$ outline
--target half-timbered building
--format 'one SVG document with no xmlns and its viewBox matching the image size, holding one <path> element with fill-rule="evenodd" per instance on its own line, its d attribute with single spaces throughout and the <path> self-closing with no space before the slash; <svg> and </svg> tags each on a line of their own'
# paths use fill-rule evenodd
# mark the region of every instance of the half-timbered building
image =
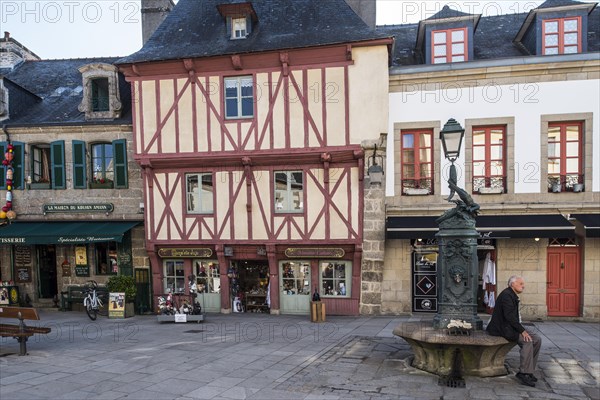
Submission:
<svg viewBox="0 0 600 400">
<path fill-rule="evenodd" d="M 366 159 L 364 146 L 374 144 L 387 129 L 388 51 L 391 39 L 370 29 L 344 0 L 266 0 L 245 2 L 221 0 L 181 0 L 140 51 L 118 61 L 133 90 L 134 159 L 141 165 L 145 200 L 146 244 L 151 263 L 154 296 L 169 292 L 195 296 L 206 311 L 267 311 L 274 313 L 308 313 L 311 296 L 317 291 L 331 314 L 358 315 L 360 306 Z"/>
</svg>

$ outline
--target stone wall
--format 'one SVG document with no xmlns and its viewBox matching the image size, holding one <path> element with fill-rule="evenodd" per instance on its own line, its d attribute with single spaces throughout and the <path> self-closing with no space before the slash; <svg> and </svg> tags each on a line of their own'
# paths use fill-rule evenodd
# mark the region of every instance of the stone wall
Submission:
<svg viewBox="0 0 600 400">
<path fill-rule="evenodd" d="M 382 304 L 381 311 L 385 314 L 406 314 L 411 313 L 412 308 L 411 303 L 412 299 L 411 282 L 411 251 L 410 240 L 387 240 L 382 285 Z"/>
<path fill-rule="evenodd" d="M 583 286 L 583 318 L 597 321 L 600 320 L 600 284 L 599 280 L 600 272 L 600 238 L 589 238 L 585 240 L 585 246 L 583 252 L 583 260 L 584 269 L 582 278 Z"/>
</svg>

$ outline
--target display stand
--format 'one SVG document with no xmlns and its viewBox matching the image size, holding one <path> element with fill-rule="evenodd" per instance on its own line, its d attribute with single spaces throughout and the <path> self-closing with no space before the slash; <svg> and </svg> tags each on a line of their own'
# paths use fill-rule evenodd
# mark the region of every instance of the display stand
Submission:
<svg viewBox="0 0 600 400">
<path fill-rule="evenodd" d="M 325 303 L 324 303 L 320 301 L 311 301 L 311 321 L 314 322 L 325 322 L 326 320 L 326 312 Z"/>
<path fill-rule="evenodd" d="M 245 293 L 245 312 L 261 312 L 268 313 L 270 309 L 266 303 L 266 294 L 255 294 Z"/>
<path fill-rule="evenodd" d="M 199 323 L 204 321 L 204 314 L 196 315 L 186 314 L 182 314 L 168 315 L 165 314 L 161 315 L 157 315 L 157 320 L 159 323 L 170 322 L 180 323 L 195 322 Z"/>
</svg>

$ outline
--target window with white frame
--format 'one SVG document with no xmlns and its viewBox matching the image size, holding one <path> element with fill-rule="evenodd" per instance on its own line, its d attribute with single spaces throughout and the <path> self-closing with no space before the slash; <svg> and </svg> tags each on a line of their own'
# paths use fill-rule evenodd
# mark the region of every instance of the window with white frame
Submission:
<svg viewBox="0 0 600 400">
<path fill-rule="evenodd" d="M 459 28 L 457 29 L 453 29 L 433 31 L 432 34 L 432 52 L 431 59 L 433 64 L 434 64 L 468 61 L 467 28 Z"/>
<path fill-rule="evenodd" d="M 214 194 L 213 177 L 211 173 L 207 173 L 203 174 L 190 174 L 186 175 L 187 213 L 197 213 L 199 214 L 210 213 L 214 212 Z"/>
<path fill-rule="evenodd" d="M 322 261 L 320 264 L 320 281 L 321 295 L 325 296 L 350 297 L 351 291 L 352 263 L 348 261 Z"/>
<path fill-rule="evenodd" d="M 566 18 L 543 20 L 543 55 L 566 54 L 581 53 L 581 17 L 575 17 L 571 18 Z"/>
<path fill-rule="evenodd" d="M 226 118 L 249 118 L 253 117 L 254 111 L 253 80 L 253 76 L 244 76 L 242 77 L 234 77 L 224 78 L 225 96 L 225 110 Z"/>
<path fill-rule="evenodd" d="M 240 17 L 238 18 L 232 18 L 231 25 L 232 29 L 231 36 L 232 39 L 241 39 L 246 38 L 247 34 L 247 18 L 245 17 Z"/>
<path fill-rule="evenodd" d="M 184 265 L 182 260 L 164 260 L 164 289 L 165 293 L 185 293 L 185 284 Z"/>
<path fill-rule="evenodd" d="M 303 171 L 275 171 L 275 212 L 303 212 L 304 208 L 303 203 Z"/>
</svg>

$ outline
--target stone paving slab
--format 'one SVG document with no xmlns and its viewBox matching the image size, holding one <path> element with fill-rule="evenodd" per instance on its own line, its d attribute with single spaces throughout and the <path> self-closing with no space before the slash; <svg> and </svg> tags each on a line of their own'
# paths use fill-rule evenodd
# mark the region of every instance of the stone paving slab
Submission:
<svg viewBox="0 0 600 400">
<path fill-rule="evenodd" d="M 598 324 L 555 321 L 531 322 L 528 329 L 535 329 L 544 339 L 539 361 L 538 384 L 535 389 L 520 385 L 514 376 L 519 360 L 518 348 L 513 349 L 505 359 L 512 374 L 503 377 L 489 378 L 465 377 L 466 388 L 451 388 L 439 385 L 436 376 L 411 367 L 412 355 L 410 347 L 403 339 L 393 336 L 392 331 L 400 323 L 429 320 L 432 316 L 388 317 L 344 317 L 328 316 L 328 323 L 313 324 L 304 316 L 280 316 L 261 314 L 209 314 L 203 324 L 159 324 L 154 316 L 138 316 L 124 320 L 99 319 L 92 323 L 84 313 L 41 310 L 41 325 L 52 327 L 52 335 L 35 335 L 28 343 L 29 356 L 18 357 L 18 342 L 11 338 L 0 338 L 0 399 L 79 399 L 84 398 L 137 400 L 148 399 L 298 399 L 311 400 L 366 399 L 370 400 L 405 399 L 600 399 L 600 328 Z"/>
</svg>

